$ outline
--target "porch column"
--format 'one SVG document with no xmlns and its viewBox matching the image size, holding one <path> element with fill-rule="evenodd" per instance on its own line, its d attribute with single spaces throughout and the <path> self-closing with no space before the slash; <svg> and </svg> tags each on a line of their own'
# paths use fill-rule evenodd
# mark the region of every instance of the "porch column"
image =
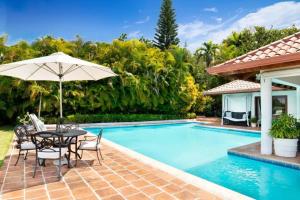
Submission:
<svg viewBox="0 0 300 200">
<path fill-rule="evenodd" d="M 272 138 L 269 134 L 269 131 L 271 127 L 272 123 L 272 79 L 270 78 L 265 77 L 262 75 L 260 80 L 261 84 L 261 154 L 265 154 L 268 155 L 272 154 Z"/>
<path fill-rule="evenodd" d="M 297 111 L 296 114 L 297 120 L 300 121 L 300 86 L 298 86 L 296 90 L 296 107 Z"/>
</svg>

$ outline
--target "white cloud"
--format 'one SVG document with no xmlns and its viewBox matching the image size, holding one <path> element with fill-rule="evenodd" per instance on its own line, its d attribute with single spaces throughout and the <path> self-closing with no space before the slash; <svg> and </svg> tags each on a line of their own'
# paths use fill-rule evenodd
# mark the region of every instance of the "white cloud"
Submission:
<svg viewBox="0 0 300 200">
<path fill-rule="evenodd" d="M 235 16 L 228 20 L 221 23 L 220 22 L 212 23 L 205 23 L 202 21 L 197 20 L 184 24 L 179 24 L 179 36 L 182 42 L 187 42 L 189 49 L 193 51 L 201 45 L 205 41 L 211 40 L 217 43 L 221 42 L 225 38 L 233 31 L 239 31 L 245 28 L 256 26 L 264 26 L 268 28 L 282 28 L 289 27 L 293 25 L 300 27 L 300 2 L 289 1 L 285 2 L 281 2 L 270 5 L 259 9 L 255 12 L 250 13 L 243 17 L 239 19 Z"/>
<path fill-rule="evenodd" d="M 207 12 L 214 12 L 214 13 L 218 12 L 218 9 L 215 7 L 211 7 L 209 8 L 204 8 L 203 10 Z"/>
<path fill-rule="evenodd" d="M 141 31 L 137 30 L 135 31 L 133 31 L 128 34 L 128 38 L 138 38 L 142 36 L 142 35 Z"/>
<path fill-rule="evenodd" d="M 146 18 L 135 22 L 135 24 L 143 24 L 149 21 L 150 20 L 150 16 L 147 16 Z"/>
<path fill-rule="evenodd" d="M 221 23 L 223 20 L 223 18 L 219 17 L 215 17 L 217 18 L 213 18 L 219 23 Z"/>
</svg>

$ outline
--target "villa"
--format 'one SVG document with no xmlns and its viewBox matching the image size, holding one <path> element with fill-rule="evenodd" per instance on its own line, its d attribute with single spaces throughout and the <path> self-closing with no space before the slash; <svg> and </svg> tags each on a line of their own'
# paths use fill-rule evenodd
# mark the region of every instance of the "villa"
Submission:
<svg viewBox="0 0 300 200">
<path fill-rule="evenodd" d="M 178 17 L 194 12 L 198 15 L 184 16 L 183 20 L 194 19 L 190 22 L 177 24 L 175 10 L 172 6 L 172 0 L 163 0 L 153 41 L 148 37 L 158 1 L 121 1 L 117 3 L 108 1 L 72 2 L 42 2 L 14 3 L 4 11 L 4 24 L 20 38 L 25 38 L 33 42 L 19 41 L 14 45 L 6 44 L 6 36 L 0 36 L 0 147 L 0 200 L 222 200 L 300 200 L 300 29 L 296 26 L 280 29 L 261 27 L 259 21 L 265 16 L 272 20 L 296 22 L 300 27 L 299 14 L 300 2 L 280 2 L 281 10 L 288 10 L 295 20 L 279 15 L 279 20 L 269 10 L 280 10 L 270 7 L 260 7 L 256 13 L 251 13 L 250 3 L 241 8 L 242 0 L 235 9 L 225 1 L 217 7 L 207 7 L 209 2 L 193 1 L 190 5 L 185 1 L 175 1 L 180 10 Z M 204 42 L 193 54 L 191 49 L 201 38 L 222 37 L 230 31 L 243 29 L 240 33 L 233 32 L 219 44 Z M 222 117 L 206 117 L 214 111 L 214 103 L 209 96 L 222 97 Z M 77 35 L 75 40 L 67 40 L 75 31 L 86 37 L 86 41 Z M 225 76 L 228 83 L 203 91 L 207 87 L 222 82 Z M 254 15 L 253 29 L 241 26 L 247 22 L 251 22 Z M 204 22 L 198 19 L 199 9 L 203 7 Z M 229 60 L 212 66 L 214 60 Z M 39 36 L 53 33 L 62 37 Z M 186 47 L 181 47 L 182 39 L 187 40 Z M 116 40 L 115 35 L 125 31 L 131 31 L 122 34 Z M 247 12 L 244 18 L 234 19 Z M 242 52 L 249 52 L 231 59 Z M 286 9 L 295 7 L 296 12 Z M 114 37 L 111 43 L 107 42 L 110 37 Z M 230 13 L 223 12 L 226 8 Z"/>
<path fill-rule="evenodd" d="M 244 125 L 250 126 L 249 120 L 252 118 L 256 118 L 258 121 L 258 126 L 260 125 L 261 117 L 261 109 L 260 88 L 260 84 L 255 82 L 248 81 L 242 80 L 235 80 L 225 84 L 209 90 L 204 92 L 205 95 L 222 95 L 222 116 L 224 118 L 225 112 L 244 113 L 248 116 L 244 119 L 237 120 L 232 119 L 234 124 L 239 121 Z M 296 117 L 296 89 L 289 87 L 284 87 L 272 86 L 272 102 L 273 106 L 272 113 L 273 116 L 277 116 L 283 113 L 287 113 L 292 115 Z M 224 124 L 223 120 L 221 124 Z"/>
<path fill-rule="evenodd" d="M 299 32 L 281 40 L 277 41 L 241 56 L 210 68 L 208 69 L 208 73 L 215 75 L 241 77 L 249 78 L 257 76 L 260 80 L 260 94 L 255 91 L 247 92 L 242 95 L 223 95 L 223 112 L 231 109 L 239 111 L 251 111 L 252 116 L 261 115 L 261 153 L 269 155 L 272 154 L 272 139 L 269 135 L 269 131 L 272 123 L 272 116 L 284 112 L 294 115 L 298 119 L 300 119 L 300 41 L 300 34 Z M 287 89 L 281 91 L 277 88 L 272 87 L 272 84 L 276 84 L 286 88 L 293 88 L 293 90 Z M 236 91 L 230 93 L 237 93 L 242 92 L 235 84 Z M 207 92 L 209 93 L 218 90 L 218 87 Z M 222 90 L 220 93 L 225 94 L 226 91 Z M 249 82 L 247 87 L 251 88 Z M 257 84 L 257 90 L 259 87 Z M 259 96 L 261 98 L 255 98 Z"/>
</svg>

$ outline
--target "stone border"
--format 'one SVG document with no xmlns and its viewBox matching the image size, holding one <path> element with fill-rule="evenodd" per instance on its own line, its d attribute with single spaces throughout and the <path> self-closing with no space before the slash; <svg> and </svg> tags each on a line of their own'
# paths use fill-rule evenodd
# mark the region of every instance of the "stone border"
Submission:
<svg viewBox="0 0 300 200">
<path fill-rule="evenodd" d="M 229 149 L 227 153 L 227 154 L 237 156 L 246 158 L 258 161 L 263 162 L 280 166 L 294 169 L 299 170 L 300 170 L 300 164 L 295 164 L 290 162 L 284 161 L 276 160 L 272 158 L 265 158 L 247 153 L 242 152 L 238 152 L 233 149 Z"/>
<path fill-rule="evenodd" d="M 146 164 L 161 170 L 167 173 L 188 183 L 196 186 L 221 198 L 221 199 L 232 200 L 238 199 L 243 200 L 252 200 L 253 198 L 247 196 L 214 183 L 193 175 L 161 162 L 144 155 L 125 147 L 103 138 L 102 137 L 103 142 L 108 145 L 131 157 L 136 159 Z M 195 120 L 165 120 L 163 121 L 159 121 L 137 122 L 115 123 L 104 123 L 82 124 L 79 126 L 82 128 L 87 128 L 100 126 L 109 127 L 135 126 L 152 125 L 183 123 L 195 122 L 202 125 L 207 123 L 200 122 Z M 241 129 L 229 128 L 233 130 L 245 131 Z M 223 127 L 206 126 L 204 127 L 219 128 Z M 88 132 L 88 134 L 95 135 L 89 132 Z"/>
</svg>

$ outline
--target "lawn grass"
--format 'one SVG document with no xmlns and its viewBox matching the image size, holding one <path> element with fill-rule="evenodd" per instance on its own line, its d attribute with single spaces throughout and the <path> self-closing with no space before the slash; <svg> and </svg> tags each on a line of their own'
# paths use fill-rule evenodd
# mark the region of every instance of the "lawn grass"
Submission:
<svg viewBox="0 0 300 200">
<path fill-rule="evenodd" d="M 13 128 L 10 126 L 0 126 L 0 167 L 1 167 L 5 158 L 7 152 L 9 148 L 11 142 L 13 138 Z"/>
</svg>

